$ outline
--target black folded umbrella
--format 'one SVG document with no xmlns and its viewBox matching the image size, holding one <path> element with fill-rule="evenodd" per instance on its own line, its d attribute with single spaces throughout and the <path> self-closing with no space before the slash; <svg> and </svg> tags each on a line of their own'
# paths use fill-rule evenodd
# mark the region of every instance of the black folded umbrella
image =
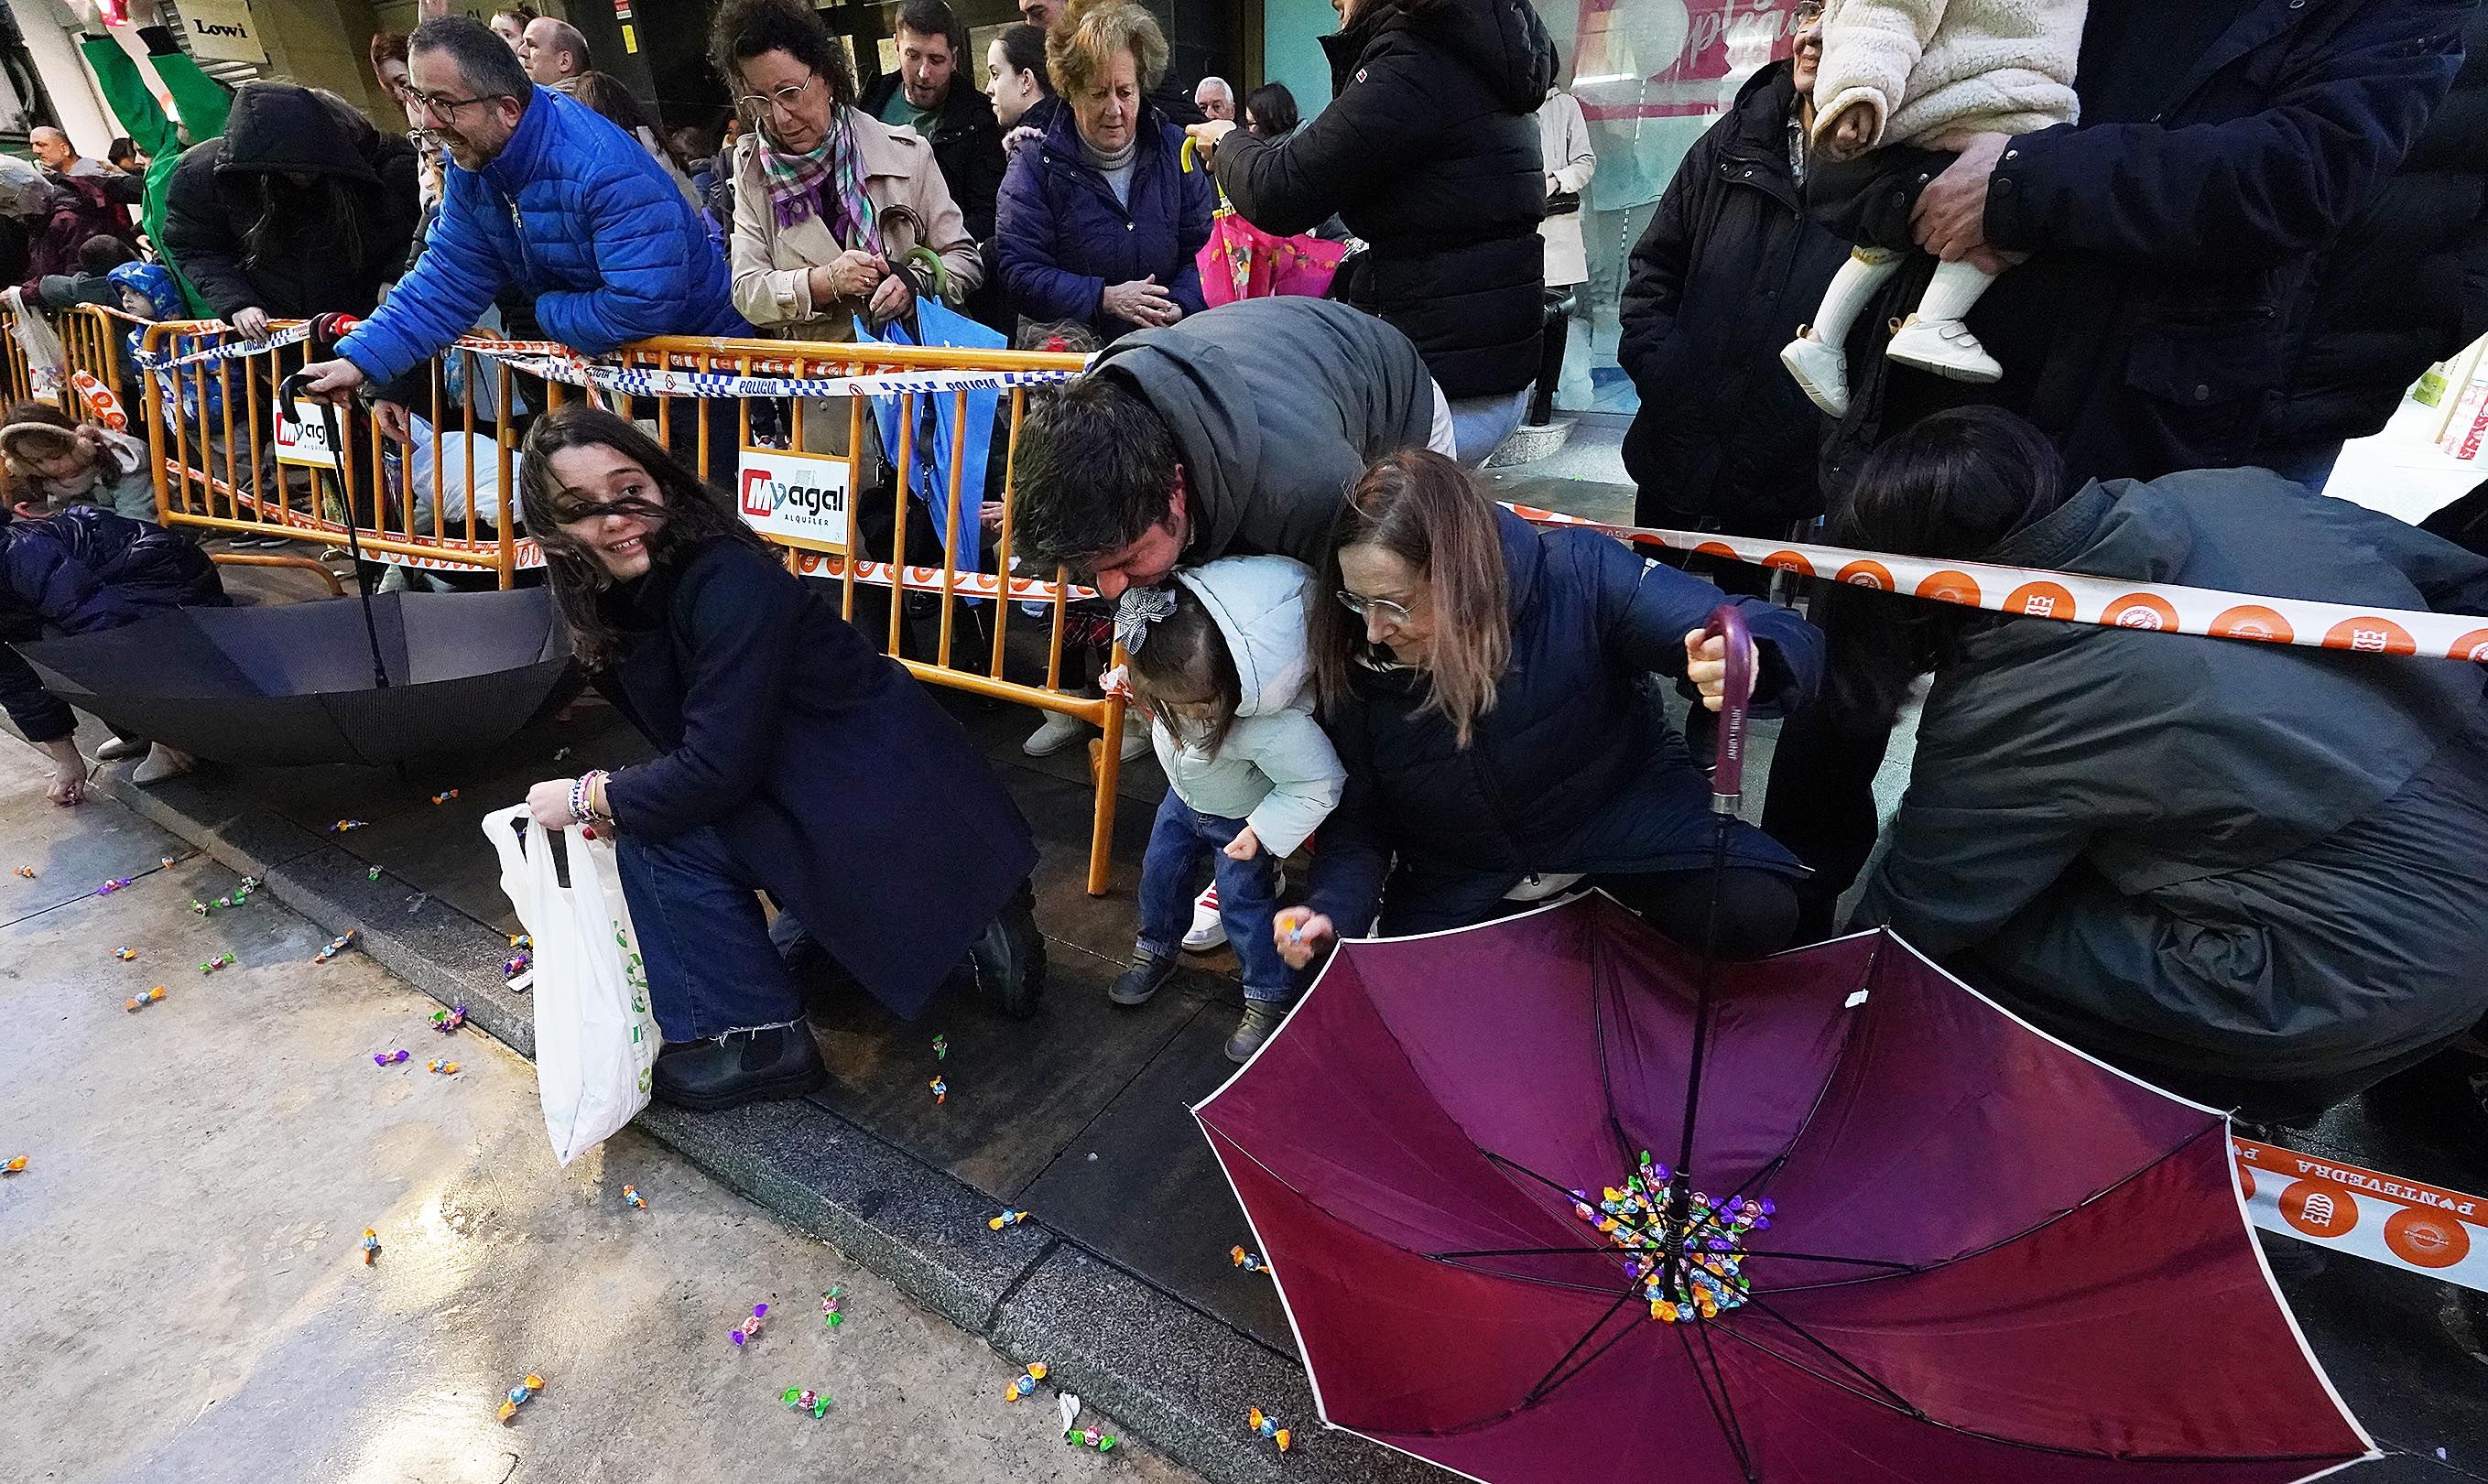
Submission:
<svg viewBox="0 0 2488 1484">
<path fill-rule="evenodd" d="M 388 763 L 422 754 L 490 745 L 510 737 L 547 702 L 569 664 L 570 642 L 547 589 L 536 588 L 475 594 L 392 593 L 264 607 L 185 607 L 118 629 L 17 646 L 49 689 L 72 706 L 100 717 L 122 735 L 146 738 L 206 759 L 258 764 Z"/>
</svg>

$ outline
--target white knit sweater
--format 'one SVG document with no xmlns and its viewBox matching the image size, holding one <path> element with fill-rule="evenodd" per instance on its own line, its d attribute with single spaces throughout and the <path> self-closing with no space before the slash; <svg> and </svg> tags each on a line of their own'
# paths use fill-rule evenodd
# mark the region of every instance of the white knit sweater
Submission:
<svg viewBox="0 0 2488 1484">
<path fill-rule="evenodd" d="M 1819 132 L 1852 102 L 1869 107 L 1876 125 L 1872 142 L 1932 145 L 1943 135 L 1958 132 L 2022 133 L 2076 121 L 2078 108 L 2073 85 L 2087 0 L 1832 0 L 1825 13 L 1822 55 L 1814 95 Z"/>
</svg>

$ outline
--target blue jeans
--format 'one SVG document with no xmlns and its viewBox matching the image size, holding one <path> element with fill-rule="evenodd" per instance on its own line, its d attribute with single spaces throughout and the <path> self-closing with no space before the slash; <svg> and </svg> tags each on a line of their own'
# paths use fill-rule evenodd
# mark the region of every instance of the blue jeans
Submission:
<svg viewBox="0 0 2488 1484">
<path fill-rule="evenodd" d="M 1277 951 L 1273 934 L 1278 863 L 1265 849 L 1249 861 L 1231 860 L 1222 850 L 1243 829 L 1246 821 L 1206 815 L 1192 808 L 1170 788 L 1159 806 L 1145 855 L 1140 892 L 1141 931 L 1137 945 L 1141 953 L 1163 960 L 1177 957 L 1200 887 L 1203 858 L 1207 856 L 1218 891 L 1220 916 L 1240 965 L 1248 1000 L 1283 1003 L 1293 996 L 1292 977 Z"/>
<path fill-rule="evenodd" d="M 796 986 L 772 938 L 756 893 L 757 878 L 714 826 L 703 826 L 656 843 L 623 830 L 618 837 L 619 872 L 649 982 L 653 1012 L 667 1044 L 721 1037 L 731 1031 L 791 1024 L 804 1015 Z"/>
</svg>

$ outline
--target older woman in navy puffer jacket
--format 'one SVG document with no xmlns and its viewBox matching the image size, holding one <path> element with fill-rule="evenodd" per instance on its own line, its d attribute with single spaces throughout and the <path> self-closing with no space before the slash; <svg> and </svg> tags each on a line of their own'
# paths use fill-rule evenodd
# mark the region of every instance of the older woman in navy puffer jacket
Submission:
<svg viewBox="0 0 2488 1484">
<path fill-rule="evenodd" d="M 1078 321 L 1090 326 L 1102 344 L 1137 328 L 1166 324 L 1205 308 L 1196 258 L 1208 239 L 1215 192 L 1206 170 L 1182 158 L 1183 135 L 1145 96 L 1166 69 L 1167 43 L 1147 12 L 1126 0 L 1094 0 L 1068 10 L 1047 41 L 1049 71 L 1068 106 L 1056 110 L 1040 147 L 1016 150 L 1003 182 L 997 211 L 997 253 L 1002 277 L 1019 315 L 1041 321 Z"/>
</svg>

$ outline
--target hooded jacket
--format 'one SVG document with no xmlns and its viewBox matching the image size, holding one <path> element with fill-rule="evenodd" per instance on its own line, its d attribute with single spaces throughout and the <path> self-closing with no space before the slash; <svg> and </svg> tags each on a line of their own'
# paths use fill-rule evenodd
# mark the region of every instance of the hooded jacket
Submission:
<svg viewBox="0 0 2488 1484">
<path fill-rule="evenodd" d="M 1857 911 L 1937 956 L 1962 955 L 2058 1017 L 2113 1026 L 2160 1062 L 2240 1078 L 2330 1078 L 2380 1063 L 2465 1027 L 2488 1009 L 2488 708 L 2479 665 L 1981 615 L 1938 672 L 1921 713 L 1912 775 Z M 2266 470 L 2240 468 L 2089 485 L 1986 559 L 2125 579 L 2440 612 L 2488 612 L 2488 560 L 2389 517 L 2310 493 Z"/>
<path fill-rule="evenodd" d="M 1098 354 L 1089 374 L 1123 378 L 1157 413 L 1174 440 L 1192 526 L 1182 560 L 1197 565 L 1230 554 L 1281 554 L 1315 567 L 1325 559 L 1329 528 L 1346 491 L 1371 462 L 1403 448 L 1426 446 L 1432 422 L 1432 388 L 1414 345 L 1390 325 L 1334 301 L 1286 296 L 1241 301 L 1126 337 Z"/>
<path fill-rule="evenodd" d="M 381 133 L 355 112 L 294 85 L 261 82 L 237 94 L 222 134 L 184 153 L 166 192 L 164 246 L 184 278 L 225 321 L 252 306 L 281 320 L 332 312 L 362 316 L 373 312 L 382 285 L 398 277 L 422 210 L 414 152 L 405 139 Z M 303 191 L 286 178 L 299 175 L 342 182 L 356 210 L 353 232 L 331 216 L 325 191 Z M 269 187 L 281 227 L 254 262 L 249 233 L 261 214 L 263 186 Z"/>
<path fill-rule="evenodd" d="M 181 123 L 178 129 L 129 53 L 112 36 L 88 34 L 80 45 L 111 112 L 149 161 L 144 178 L 140 224 L 149 241 L 164 241 L 170 182 L 185 150 L 184 131 L 193 145 L 222 134 L 233 98 L 230 91 L 204 72 L 165 26 L 139 27 L 135 34 L 147 50 L 149 67 L 165 91 Z M 214 311 L 204 297 L 184 284 L 181 292 L 197 318 L 212 318 Z M 172 317 L 178 308 L 167 300 L 165 317 Z"/>
<path fill-rule="evenodd" d="M 1331 294 L 1389 321 L 1414 341 L 1448 398 L 1468 398 L 1516 391 L 1535 379 L 1542 317 L 1544 170 L 1536 114 L 1555 77 L 1555 48 L 1534 9 L 1523 0 L 1370 0 L 1347 28 L 1321 41 L 1332 67 L 1334 98 L 1319 114 L 1284 140 L 1262 140 L 1238 129 L 1224 137 L 1213 159 L 1218 182 L 1235 210 L 1257 227 L 1285 236 L 1311 232 L 1333 213 L 1368 246 L 1343 263 Z"/>
<path fill-rule="evenodd" d="M 79 634 L 117 628 L 181 605 L 224 605 L 227 600 L 212 563 L 193 542 L 151 523 L 132 520 L 91 506 L 74 506 L 42 520 L 13 519 L 0 511 L 0 707 L 31 741 L 41 742 L 71 735 L 75 721 L 68 706 L 43 688 L 31 668 L 11 645 L 42 639 L 48 633 Z"/>
<path fill-rule="evenodd" d="M 1240 699 L 1235 719 L 1215 754 L 1180 742 L 1162 722 L 1152 722 L 1152 744 L 1171 785 L 1185 803 L 1205 816 L 1245 820 L 1274 860 L 1289 855 L 1336 806 L 1346 775 L 1330 742 L 1315 720 L 1306 607 L 1314 574 L 1300 563 L 1279 557 L 1230 557 L 1176 574 L 1175 581 L 1200 600 L 1216 624 L 1238 674 Z"/>
<path fill-rule="evenodd" d="M 566 95 L 539 86 L 502 152 L 475 173 L 446 161 L 442 207 L 422 255 L 386 305 L 339 342 L 338 351 L 377 383 L 392 380 L 465 334 L 504 288 L 533 301 L 535 319 L 547 336 L 586 354 L 601 354 L 633 341 L 659 335 L 741 336 L 752 331 L 730 302 L 727 267 L 703 220 L 664 171 L 629 134 Z"/>
</svg>

